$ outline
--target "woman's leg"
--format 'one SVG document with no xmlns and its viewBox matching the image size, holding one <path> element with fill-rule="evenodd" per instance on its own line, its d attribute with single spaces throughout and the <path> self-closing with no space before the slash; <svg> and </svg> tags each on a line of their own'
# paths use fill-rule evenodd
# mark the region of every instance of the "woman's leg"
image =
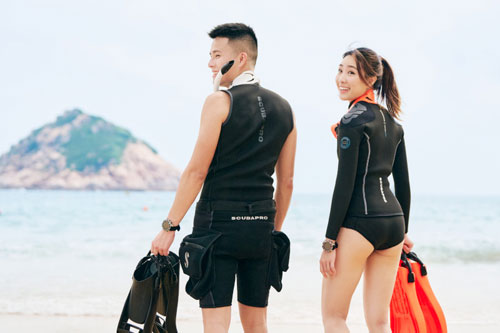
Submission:
<svg viewBox="0 0 500 333">
<path fill-rule="evenodd" d="M 225 306 L 227 307 L 209 308 L 202 308 L 203 322 L 204 329 L 204 333 L 227 333 L 229 329 L 231 317 L 231 306 Z"/>
<path fill-rule="evenodd" d="M 367 260 L 364 275 L 364 309 L 366 322 L 370 333 L 390 333 L 389 316 L 389 308 L 394 286 L 403 244 L 401 243 L 388 249 L 374 251 Z"/>
<path fill-rule="evenodd" d="M 361 234 L 354 230 L 346 228 L 341 228 L 337 240 L 339 247 L 334 251 L 337 251 L 336 255 L 335 264 L 336 273 L 333 277 L 323 278 L 322 297 L 322 312 L 324 328 L 326 333 L 333 332 L 349 332 L 346 324 L 346 320 L 352 295 L 359 281 L 367 259 L 373 251 L 373 247 Z"/>
<path fill-rule="evenodd" d="M 238 302 L 241 322 L 245 333 L 267 333 L 267 307 L 258 307 L 248 306 Z"/>
</svg>

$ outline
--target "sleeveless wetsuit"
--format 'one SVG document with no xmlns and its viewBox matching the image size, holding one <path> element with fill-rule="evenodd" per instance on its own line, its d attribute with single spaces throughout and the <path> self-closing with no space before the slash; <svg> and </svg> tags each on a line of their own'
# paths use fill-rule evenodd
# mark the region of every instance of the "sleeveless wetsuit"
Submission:
<svg viewBox="0 0 500 333">
<path fill-rule="evenodd" d="M 351 103 L 351 107 L 348 113 L 344 115 L 337 129 L 337 152 L 339 160 L 336 183 L 334 191 L 326 237 L 336 240 L 340 227 L 344 227 L 354 229 L 364 236 L 377 249 L 385 249 L 401 243 L 408 228 L 408 224 L 410 204 L 410 190 L 403 129 L 386 110 L 375 103 L 373 90 L 369 90 L 366 94 Z M 388 178 L 392 172 L 395 185 L 395 196 L 391 191 Z"/>
<path fill-rule="evenodd" d="M 205 229 L 211 229 L 223 234 L 214 244 L 213 257 L 215 283 L 209 292 L 200 299 L 200 307 L 207 308 L 227 306 L 231 305 L 235 279 L 237 275 L 238 302 L 249 306 L 260 307 L 267 306 L 270 285 L 269 274 L 273 242 L 272 234 L 276 209 L 273 197 L 273 174 L 281 149 L 294 126 L 291 108 L 287 101 L 275 93 L 262 87 L 258 84 L 237 84 L 243 76 L 253 76 L 252 72 L 245 72 L 236 79 L 231 88 L 225 91 L 231 98 L 230 112 L 222 127 L 217 147 L 196 208 L 193 233 Z M 251 79 L 245 82 L 255 82 Z"/>
</svg>

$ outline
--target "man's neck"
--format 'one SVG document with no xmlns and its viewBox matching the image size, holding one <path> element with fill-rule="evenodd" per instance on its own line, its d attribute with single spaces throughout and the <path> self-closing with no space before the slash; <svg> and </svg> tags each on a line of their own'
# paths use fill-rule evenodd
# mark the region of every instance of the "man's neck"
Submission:
<svg viewBox="0 0 500 333">
<path fill-rule="evenodd" d="M 246 84 L 258 84 L 260 81 L 260 79 L 256 77 L 253 71 L 254 70 L 248 70 L 240 73 L 233 81 L 230 87 L 229 88 L 233 87 L 234 86 Z"/>
</svg>

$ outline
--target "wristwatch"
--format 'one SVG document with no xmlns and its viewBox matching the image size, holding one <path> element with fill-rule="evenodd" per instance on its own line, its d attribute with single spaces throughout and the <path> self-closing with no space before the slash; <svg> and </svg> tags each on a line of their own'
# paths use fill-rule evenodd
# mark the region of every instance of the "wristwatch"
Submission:
<svg viewBox="0 0 500 333">
<path fill-rule="evenodd" d="M 168 218 L 164 220 L 163 219 L 162 226 L 163 230 L 168 231 L 180 231 L 180 225 L 174 226 L 172 221 Z"/>
<path fill-rule="evenodd" d="M 332 240 L 327 239 L 322 243 L 322 247 L 324 251 L 329 252 L 331 252 L 337 248 L 338 246 L 337 242 L 336 242 Z"/>
</svg>

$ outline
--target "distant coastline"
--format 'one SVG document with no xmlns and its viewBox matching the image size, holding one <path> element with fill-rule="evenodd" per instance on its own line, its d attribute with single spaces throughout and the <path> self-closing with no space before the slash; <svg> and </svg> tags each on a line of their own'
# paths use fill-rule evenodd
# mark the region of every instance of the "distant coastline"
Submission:
<svg viewBox="0 0 500 333">
<path fill-rule="evenodd" d="M 110 123 L 99 117 L 88 115 L 77 108 L 66 112 L 53 122 L 36 129 L 28 136 L 12 147 L 9 152 L 0 156 L 0 188 L 13 188 L 62 190 L 92 190 L 143 191 L 147 190 L 170 191 L 176 190 L 180 177 L 180 171 L 160 157 L 155 149 L 145 142 L 136 138 L 127 130 Z"/>
</svg>

